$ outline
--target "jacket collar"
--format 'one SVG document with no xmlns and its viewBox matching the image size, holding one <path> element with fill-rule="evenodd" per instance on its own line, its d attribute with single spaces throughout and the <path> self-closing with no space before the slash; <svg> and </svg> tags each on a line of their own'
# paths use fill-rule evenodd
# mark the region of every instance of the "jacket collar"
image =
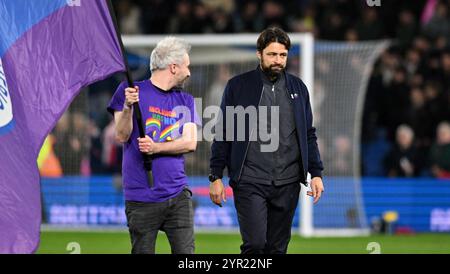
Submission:
<svg viewBox="0 0 450 274">
<path fill-rule="evenodd" d="M 259 64 L 258 64 L 254 72 L 254 77 L 256 78 L 255 80 L 258 86 L 262 88 L 263 84 L 261 77 L 264 72 L 262 70 Z M 289 93 L 292 94 L 293 94 L 295 88 L 293 87 L 293 83 L 289 80 L 291 80 L 291 77 L 287 71 L 286 70 L 282 73 L 285 78 L 286 87 Z"/>
</svg>

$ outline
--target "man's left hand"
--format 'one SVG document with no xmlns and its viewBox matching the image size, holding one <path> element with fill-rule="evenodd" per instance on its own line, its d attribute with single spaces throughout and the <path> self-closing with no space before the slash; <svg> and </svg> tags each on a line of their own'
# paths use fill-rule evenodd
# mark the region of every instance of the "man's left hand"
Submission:
<svg viewBox="0 0 450 274">
<path fill-rule="evenodd" d="M 314 199 L 314 204 L 316 204 L 319 200 L 320 199 L 323 192 L 324 192 L 324 188 L 322 180 L 320 177 L 313 177 L 311 181 L 311 190 L 313 191 L 307 191 L 307 195 L 313 197 Z"/>
</svg>

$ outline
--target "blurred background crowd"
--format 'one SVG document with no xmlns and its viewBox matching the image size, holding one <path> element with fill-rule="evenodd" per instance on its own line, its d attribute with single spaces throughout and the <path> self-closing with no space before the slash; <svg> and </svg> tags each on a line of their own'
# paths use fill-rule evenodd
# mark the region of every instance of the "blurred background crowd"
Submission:
<svg viewBox="0 0 450 274">
<path fill-rule="evenodd" d="M 368 7 L 366 0 L 294 0 L 290 1 L 254 0 L 113 0 L 122 34 L 193 34 L 216 33 L 258 33 L 268 26 L 277 25 L 289 32 L 313 32 L 315 39 L 353 42 L 370 40 L 389 39 L 393 41 L 392 46 L 382 54 L 376 64 L 369 82 L 364 108 L 361 140 L 362 176 L 427 177 L 450 178 L 450 0 L 381 0 L 380 7 Z M 79 96 L 57 125 L 48 141 L 52 144 L 54 155 L 60 162 L 59 169 L 47 170 L 47 176 L 114 173 L 120 173 L 121 148 L 114 140 L 114 130 L 112 120 L 105 108 L 114 90 L 110 89 L 123 79 L 119 77 L 107 83 L 97 83 Z M 88 112 L 78 111 L 76 105 L 88 101 Z M 75 156 L 67 160 L 60 156 L 68 151 Z"/>
</svg>

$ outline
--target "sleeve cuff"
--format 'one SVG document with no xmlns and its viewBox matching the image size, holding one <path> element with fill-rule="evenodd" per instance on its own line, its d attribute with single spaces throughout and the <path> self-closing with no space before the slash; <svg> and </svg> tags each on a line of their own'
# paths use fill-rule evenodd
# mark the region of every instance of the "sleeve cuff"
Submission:
<svg viewBox="0 0 450 274">
<path fill-rule="evenodd" d="M 322 178 L 322 172 L 319 170 L 312 170 L 311 172 L 310 170 L 311 178 L 318 177 Z"/>
<path fill-rule="evenodd" d="M 215 175 L 221 178 L 223 178 L 223 169 L 219 168 L 211 168 L 210 170 L 211 174 Z"/>
</svg>

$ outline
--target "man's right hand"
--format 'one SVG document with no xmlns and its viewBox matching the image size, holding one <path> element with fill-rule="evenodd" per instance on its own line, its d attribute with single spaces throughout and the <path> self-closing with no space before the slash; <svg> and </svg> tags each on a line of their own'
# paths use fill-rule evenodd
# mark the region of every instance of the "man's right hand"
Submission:
<svg viewBox="0 0 450 274">
<path fill-rule="evenodd" d="M 129 87 L 125 89 L 125 100 L 124 107 L 131 108 L 134 103 L 139 102 L 139 87 L 137 86 L 133 87 L 135 88 L 131 88 Z"/>
<path fill-rule="evenodd" d="M 225 203 L 226 201 L 226 194 L 224 186 L 221 179 L 218 179 L 213 182 L 210 183 L 210 198 L 213 203 L 221 207 L 222 207 L 222 199 Z"/>
</svg>

